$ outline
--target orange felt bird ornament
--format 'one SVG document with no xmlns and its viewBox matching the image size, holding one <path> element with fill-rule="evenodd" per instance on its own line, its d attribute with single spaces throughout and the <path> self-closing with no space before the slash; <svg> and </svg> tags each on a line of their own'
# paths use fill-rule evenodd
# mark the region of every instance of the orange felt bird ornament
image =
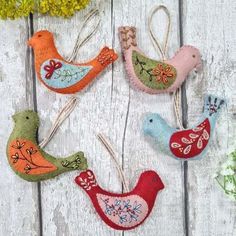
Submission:
<svg viewBox="0 0 236 236">
<path fill-rule="evenodd" d="M 49 89 L 58 93 L 68 94 L 72 94 L 80 91 L 86 86 L 101 72 L 110 64 L 114 62 L 118 57 L 114 50 L 107 47 L 104 47 L 101 51 L 98 56 L 88 62 L 84 63 L 80 63 L 76 64 L 65 60 L 58 52 L 55 46 L 53 34 L 47 30 L 43 30 L 35 33 L 29 40 L 27 44 L 33 48 L 35 57 L 35 68 L 38 77 L 41 82 Z"/>
</svg>

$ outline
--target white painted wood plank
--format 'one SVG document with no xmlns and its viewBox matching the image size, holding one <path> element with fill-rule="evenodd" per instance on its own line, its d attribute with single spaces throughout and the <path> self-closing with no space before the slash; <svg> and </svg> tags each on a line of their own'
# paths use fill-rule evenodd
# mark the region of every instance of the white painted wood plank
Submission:
<svg viewBox="0 0 236 236">
<path fill-rule="evenodd" d="M 211 235 L 224 236 L 229 236 L 236 235 L 236 205 L 225 196 L 212 177 L 213 174 L 219 166 L 219 162 L 225 160 L 226 153 L 236 147 L 235 144 L 236 123 L 235 119 L 236 83 L 235 77 L 236 69 L 236 48 L 235 43 L 236 33 L 235 29 L 236 25 L 236 2 L 232 0 L 215 1 L 191 0 L 189 1 L 184 1 L 184 23 L 183 27 L 185 44 L 193 44 L 201 50 L 204 62 L 204 70 L 202 75 L 197 78 L 192 78 L 187 81 L 188 113 L 189 125 L 193 124 L 202 111 L 203 98 L 204 94 L 209 93 L 216 94 L 226 98 L 228 103 L 227 107 L 223 111 L 221 117 L 218 122 L 215 135 L 209 151 L 206 157 L 199 161 L 189 162 L 189 178 L 188 182 L 189 188 L 189 203 L 190 207 L 189 218 L 190 230 L 189 235 L 200 236 L 207 236 Z"/>
<path fill-rule="evenodd" d="M 27 22 L 24 18 L 20 20 L 12 21 L 0 21 L 0 36 L 1 40 L 0 45 L 0 92 L 1 96 L 0 103 L 1 110 L 0 114 L 1 124 L 0 135 L 1 139 L 0 152 L 0 190 L 1 194 L 0 199 L 0 235 L 17 235 L 21 236 L 26 235 L 38 235 L 39 229 L 37 191 L 37 184 L 33 183 L 29 183 L 19 178 L 11 169 L 8 163 L 6 155 L 6 148 L 7 140 L 13 128 L 13 122 L 11 117 L 14 113 L 23 109 L 27 109 L 32 108 L 32 84 L 27 63 L 28 58 L 26 42 L 28 29 L 27 28 Z"/>
<path fill-rule="evenodd" d="M 142 170 L 147 169 L 154 169 L 161 177 L 166 187 L 157 197 L 156 203 L 152 213 L 143 225 L 131 231 L 123 233 L 126 235 L 184 235 L 183 216 L 183 198 L 182 175 L 181 163 L 165 155 L 159 150 L 152 148 L 142 133 L 141 127 L 144 114 L 148 112 L 156 112 L 162 115 L 171 125 L 176 126 L 175 119 L 173 112 L 172 96 L 168 94 L 154 95 L 150 95 L 134 89 L 129 86 L 128 78 L 124 69 L 122 58 L 120 58 L 118 63 L 115 64 L 114 71 L 114 88 L 119 87 L 121 82 L 125 88 L 126 93 L 119 95 L 129 97 L 125 105 L 127 110 L 127 122 L 126 131 L 122 134 L 124 141 L 123 149 L 125 173 L 130 183 L 134 185 Z M 153 58 L 161 58 L 152 45 L 148 34 L 147 19 L 149 13 L 153 7 L 159 4 L 165 4 L 170 10 L 172 18 L 172 27 L 169 42 L 169 55 L 173 56 L 174 52 L 179 49 L 178 1 L 164 1 L 158 2 L 139 0 L 132 1 L 115 1 L 114 4 L 115 29 L 116 33 L 115 42 L 115 46 L 120 53 L 120 47 L 117 35 L 117 27 L 124 25 L 133 25 L 137 27 L 137 42 L 140 48 L 148 55 Z M 164 33 L 166 18 L 163 12 L 159 12 L 154 18 L 154 31 L 160 38 Z"/>
<path fill-rule="evenodd" d="M 118 95 L 127 93 L 122 86 L 114 88 L 112 86 L 112 65 L 103 73 L 89 87 L 82 92 L 78 94 L 79 100 L 79 104 L 70 117 L 62 126 L 52 141 L 47 147 L 47 151 L 56 155 L 63 156 L 81 149 L 87 157 L 89 166 L 95 173 L 100 184 L 106 189 L 114 191 L 121 191 L 121 185 L 115 173 L 114 165 L 107 152 L 97 139 L 96 132 L 102 132 L 111 137 L 115 147 L 120 150 L 122 143 L 122 134 L 124 129 L 127 97 Z M 43 231 L 44 235 L 101 235 L 121 235 L 121 232 L 116 232 L 105 225 L 96 213 L 87 195 L 74 183 L 74 179 L 80 172 L 72 172 L 60 176 L 52 180 L 42 183 L 42 195 Z M 76 16 L 69 20 L 59 19 L 44 17 L 34 18 L 35 24 L 35 30 L 46 29 L 56 33 L 56 43 L 62 55 L 69 56 L 72 51 L 83 16 L 93 7 L 91 6 L 82 12 L 79 12 Z M 41 84 L 37 83 L 37 90 L 38 108 L 42 123 L 39 133 L 40 139 L 45 136 L 56 115 L 65 103 L 69 96 L 56 94 L 48 90 Z M 85 61 L 95 56 L 104 45 L 112 46 L 111 1 L 106 1 L 102 15 L 102 26 L 99 31 L 93 39 L 81 49 L 78 57 L 78 61 Z M 121 84 L 126 82 L 121 79 Z"/>
</svg>

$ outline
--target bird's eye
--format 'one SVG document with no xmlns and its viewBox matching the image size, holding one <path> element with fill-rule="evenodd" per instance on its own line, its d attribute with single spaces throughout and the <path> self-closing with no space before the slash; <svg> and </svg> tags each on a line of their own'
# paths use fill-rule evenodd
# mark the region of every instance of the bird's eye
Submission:
<svg viewBox="0 0 236 236">
<path fill-rule="evenodd" d="M 28 115 L 27 117 L 26 115 L 26 119 L 29 119 Z"/>
<path fill-rule="evenodd" d="M 191 56 L 194 58 L 197 56 L 194 54 Z"/>
<path fill-rule="evenodd" d="M 40 35 L 39 33 L 38 37 L 42 37 L 41 33 Z"/>
<path fill-rule="evenodd" d="M 151 124 L 153 121 L 153 119 L 148 120 L 150 121 Z"/>
</svg>

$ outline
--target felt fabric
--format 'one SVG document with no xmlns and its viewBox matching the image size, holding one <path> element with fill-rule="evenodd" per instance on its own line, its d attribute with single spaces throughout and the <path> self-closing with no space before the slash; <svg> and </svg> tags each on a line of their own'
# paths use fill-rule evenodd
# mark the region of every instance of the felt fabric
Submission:
<svg viewBox="0 0 236 236">
<path fill-rule="evenodd" d="M 144 222 L 151 212 L 158 192 L 165 187 L 162 181 L 155 171 L 150 170 L 142 173 L 135 187 L 132 191 L 128 193 L 118 194 L 110 192 L 104 190 L 98 185 L 94 174 L 91 170 L 87 170 L 76 177 L 75 181 L 89 196 L 97 212 L 101 218 L 106 224 L 115 229 L 120 230 L 129 230 L 134 228 L 138 226 Z"/>
<path fill-rule="evenodd" d="M 132 85 L 137 88 L 145 92 L 152 94 L 173 92 L 180 87 L 183 82 L 186 78 L 189 72 L 195 68 L 198 69 L 201 65 L 201 58 L 199 50 L 192 46 L 188 46 L 186 45 L 180 48 L 173 58 L 163 61 L 157 61 L 149 58 L 138 48 L 136 40 L 136 27 L 123 26 L 119 28 L 119 34 L 120 42 L 124 57 L 124 61 L 127 73 Z"/>
<path fill-rule="evenodd" d="M 41 71 L 40 71 L 42 79 L 47 86 L 55 88 L 65 88 L 70 87 L 82 80 L 89 72 L 92 68 L 92 66 L 79 66 L 65 63 L 61 60 L 59 60 L 49 59 L 44 62 L 41 67 Z"/>
<path fill-rule="evenodd" d="M 87 161 L 84 156 L 83 152 L 78 152 L 68 157 L 64 158 L 56 158 L 45 152 L 39 147 L 36 140 L 36 136 L 37 130 L 39 126 L 39 118 L 37 113 L 33 111 L 27 110 L 15 114 L 13 117 L 15 124 L 14 128 L 9 138 L 6 151 L 9 163 L 14 172 L 22 178 L 28 181 L 39 181 L 48 179 L 56 176 L 65 172 L 78 169 L 83 170 L 87 169 Z"/>
<path fill-rule="evenodd" d="M 58 52 L 55 46 L 54 41 L 53 34 L 45 29 L 34 34 L 32 38 L 28 40 L 28 45 L 33 46 L 35 57 L 35 67 L 37 74 L 38 79 L 48 88 L 53 91 L 60 93 L 67 94 L 77 93 L 90 83 L 101 72 L 110 64 L 114 62 L 118 57 L 114 50 L 107 47 L 104 47 L 99 54 L 99 55 L 90 61 L 85 63 L 77 63 L 67 62 Z"/>
<path fill-rule="evenodd" d="M 151 136 L 155 141 L 155 145 L 165 153 L 170 156 L 180 160 L 191 160 L 198 159 L 203 157 L 207 151 L 211 139 L 214 132 L 216 122 L 222 108 L 225 103 L 226 102 L 222 99 L 212 95 L 205 96 L 204 111 L 199 121 L 196 125 L 189 129 L 183 130 L 178 130 L 169 126 L 163 118 L 158 114 L 154 113 L 146 116 L 143 123 L 143 128 L 144 134 Z"/>
</svg>

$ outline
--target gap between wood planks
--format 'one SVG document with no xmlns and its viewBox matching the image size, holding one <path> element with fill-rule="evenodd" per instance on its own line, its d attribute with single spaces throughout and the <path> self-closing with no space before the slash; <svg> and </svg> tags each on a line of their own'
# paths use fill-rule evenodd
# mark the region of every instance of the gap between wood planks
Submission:
<svg viewBox="0 0 236 236">
<path fill-rule="evenodd" d="M 183 198 L 184 204 L 184 215 L 183 224 L 185 232 L 185 236 L 189 236 L 189 205 L 188 186 L 188 163 L 189 162 L 186 161 L 182 162 L 183 176 L 183 188 L 184 200 Z M 182 112 L 182 119 L 183 127 L 187 129 L 188 123 L 188 108 L 186 92 L 186 82 L 184 82 L 182 86 L 182 91 L 181 98 L 182 104 L 181 102 Z M 178 11 L 179 15 L 179 33 L 180 47 L 184 45 L 183 38 L 183 0 L 179 0 L 178 3 L 179 7 Z"/>
<path fill-rule="evenodd" d="M 188 179 L 188 162 L 184 161 L 181 165 L 183 172 L 183 194 L 184 210 L 183 208 L 184 213 L 183 224 L 185 236 L 189 236 L 189 208 L 188 185 L 187 187 Z M 29 69 L 29 77 L 31 77 L 33 93 L 33 108 L 37 113 L 37 103 L 36 80 L 36 76 L 34 64 L 34 55 L 32 49 L 27 51 L 27 62 L 26 64 Z M 182 120 L 184 128 L 188 127 L 187 110 L 188 112 L 185 81 L 182 86 L 182 94 L 181 98 L 182 102 L 181 104 L 182 108 Z M 38 205 L 39 227 L 39 236 L 43 236 L 43 222 L 42 213 L 41 190 L 41 182 L 37 183 L 38 199 Z M 183 0 L 178 0 L 178 4 L 179 6 L 178 10 L 179 16 L 179 37 L 180 47 L 183 46 Z M 124 146 L 126 133 L 127 123 L 129 113 L 130 97 L 130 92 L 129 97 L 127 108 L 126 119 L 126 123 L 123 134 L 122 141 L 122 168 L 124 168 Z M 33 24 L 34 22 L 32 13 L 27 19 L 26 23 L 27 25 L 27 35 L 29 39 L 34 33 L 34 28 Z M 115 35 L 116 30 L 114 26 L 113 16 L 114 18 L 113 0 L 111 0 L 111 16 L 112 36 L 113 34 L 112 41 L 112 45 L 114 48 L 115 40 Z M 114 68 L 112 64 L 112 88 L 113 86 L 113 78 Z M 124 231 L 122 231 L 122 236 L 126 235 Z M 123 185 L 122 187 L 122 193 L 123 191 Z M 111 96 L 112 99 L 112 93 Z"/>
<path fill-rule="evenodd" d="M 31 86 L 33 91 L 32 98 L 33 102 L 32 107 L 33 105 L 32 109 L 37 112 L 37 101 L 36 82 L 36 76 L 34 62 L 34 54 L 32 48 L 31 49 L 27 51 L 27 57 L 26 66 L 29 70 L 29 75 L 30 79 L 32 82 L 32 86 Z M 39 182 L 37 183 L 38 209 L 39 228 L 38 230 L 39 232 L 39 236 L 43 236 L 43 224 L 42 211 L 41 192 L 41 183 Z M 26 23 L 27 25 L 27 36 L 28 38 L 32 37 L 34 33 L 33 18 L 33 14 L 30 14 L 29 18 L 28 16 L 27 19 Z M 38 133 L 37 136 L 35 137 L 38 137 Z"/>
</svg>

